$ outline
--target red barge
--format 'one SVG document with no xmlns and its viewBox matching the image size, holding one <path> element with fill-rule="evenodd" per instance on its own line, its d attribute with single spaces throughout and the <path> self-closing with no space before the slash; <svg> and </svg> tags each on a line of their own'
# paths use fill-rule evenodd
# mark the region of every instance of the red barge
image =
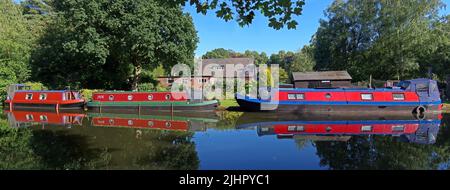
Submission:
<svg viewBox="0 0 450 190">
<path fill-rule="evenodd" d="M 96 111 L 120 109 L 118 110 L 136 110 L 134 111 L 149 110 L 163 112 L 174 112 L 197 111 L 214 111 L 219 103 L 215 100 L 191 100 L 187 98 L 187 94 L 184 92 L 138 92 L 116 91 L 110 92 L 97 92 L 93 94 L 92 101 L 88 102 L 87 105 L 88 109 Z"/>
<path fill-rule="evenodd" d="M 85 105 L 85 100 L 81 98 L 79 92 L 67 90 L 51 90 L 41 91 L 29 90 L 32 89 L 28 86 L 19 84 L 9 86 L 8 91 L 7 98 L 5 102 L 5 107 L 10 110 L 23 108 L 44 109 L 53 109 L 57 110 L 64 109 L 80 109 Z"/>
<path fill-rule="evenodd" d="M 442 106 L 439 92 L 436 81 L 428 79 L 415 79 L 400 82 L 397 87 L 385 88 L 340 88 L 318 89 L 305 88 L 287 89 L 271 89 L 273 90 L 271 99 L 264 100 L 260 98 L 245 96 L 237 94 L 236 99 L 241 108 L 251 111 L 274 111 L 300 113 L 309 112 L 359 112 L 390 111 L 416 113 L 434 112 L 442 110 Z"/>
</svg>

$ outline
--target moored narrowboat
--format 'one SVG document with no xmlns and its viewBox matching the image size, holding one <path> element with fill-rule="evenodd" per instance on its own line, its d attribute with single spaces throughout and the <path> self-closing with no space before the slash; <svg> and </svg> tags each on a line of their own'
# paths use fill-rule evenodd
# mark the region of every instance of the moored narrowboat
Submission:
<svg viewBox="0 0 450 190">
<path fill-rule="evenodd" d="M 307 88 L 279 89 L 270 99 L 266 100 L 259 98 L 240 95 L 236 95 L 236 99 L 241 108 L 252 111 L 274 111 L 299 113 L 316 112 L 380 112 L 389 111 L 411 113 L 417 113 L 434 112 L 442 110 L 442 106 L 439 92 L 436 81 L 428 79 L 414 79 L 400 82 L 397 87 L 385 88 L 337 88 L 315 89 Z"/>
<path fill-rule="evenodd" d="M 119 92 L 113 91 L 115 92 L 97 92 L 93 94 L 92 101 L 88 102 L 87 105 L 88 109 L 95 111 L 99 111 L 111 109 L 118 109 L 122 110 L 131 109 L 139 112 L 141 110 L 148 110 L 160 112 L 172 112 L 195 111 L 210 111 L 215 110 L 218 104 L 217 100 L 191 100 L 187 98 L 187 94 L 183 92 Z"/>
<path fill-rule="evenodd" d="M 23 108 L 44 109 L 60 110 L 71 109 L 80 109 L 85 105 L 85 100 L 81 97 L 80 93 L 76 91 L 66 90 L 40 90 L 42 91 L 33 90 L 28 86 L 19 84 L 9 86 L 5 103 L 5 107 L 10 110 Z"/>
</svg>

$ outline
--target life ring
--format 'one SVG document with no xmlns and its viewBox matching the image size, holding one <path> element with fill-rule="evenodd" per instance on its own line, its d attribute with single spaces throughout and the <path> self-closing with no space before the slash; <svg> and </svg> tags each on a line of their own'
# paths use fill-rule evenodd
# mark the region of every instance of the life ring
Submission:
<svg viewBox="0 0 450 190">
<path fill-rule="evenodd" d="M 424 114 L 426 112 L 426 108 L 423 106 L 419 106 L 415 108 L 413 112 L 416 114 Z"/>
</svg>

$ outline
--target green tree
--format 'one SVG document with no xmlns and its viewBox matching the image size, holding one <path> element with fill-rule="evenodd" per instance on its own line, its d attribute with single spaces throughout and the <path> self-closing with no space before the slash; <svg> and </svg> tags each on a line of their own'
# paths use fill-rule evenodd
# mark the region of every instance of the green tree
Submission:
<svg viewBox="0 0 450 190">
<path fill-rule="evenodd" d="M 299 72 L 312 71 L 315 65 L 314 55 L 313 54 L 314 48 L 310 46 L 304 46 L 300 51 L 295 54 L 294 59 L 290 65 L 288 65 L 288 69 L 289 73 L 295 72 Z"/>
<path fill-rule="evenodd" d="M 29 60 L 32 43 L 32 35 L 28 30 L 28 24 L 22 13 L 21 7 L 17 5 L 10 0 L 0 0 L 0 77 L 0 98 L 3 100 L 6 88 L 10 83 L 23 82 L 29 78 L 30 73 L 28 61 Z"/>
<path fill-rule="evenodd" d="M 39 79 L 45 84 L 54 88 L 69 85 L 77 87 L 117 89 L 137 89 L 143 69 L 152 70 L 161 65 L 167 70 L 172 66 L 178 63 L 188 63 L 192 62 L 198 38 L 190 16 L 183 13 L 180 6 L 171 6 L 155 1 L 140 0 L 136 1 L 123 0 L 115 1 L 65 0 L 54 2 L 54 9 L 57 13 L 40 41 L 39 46 L 33 54 L 32 64 L 34 78 Z"/>
<path fill-rule="evenodd" d="M 423 52 L 431 52 L 434 46 L 431 36 L 433 30 L 432 23 L 437 20 L 437 12 L 442 5 L 441 0 L 419 1 L 410 0 L 406 1 L 393 1 L 383 0 L 369 1 L 347 0 L 349 1 L 335 0 L 326 12 L 327 20 L 321 20 L 319 28 L 313 39 L 314 51 L 314 56 L 317 63 L 315 67 L 316 70 L 348 70 L 355 80 L 366 80 L 370 74 L 379 79 L 404 78 L 415 77 L 420 69 L 420 57 Z"/>
</svg>

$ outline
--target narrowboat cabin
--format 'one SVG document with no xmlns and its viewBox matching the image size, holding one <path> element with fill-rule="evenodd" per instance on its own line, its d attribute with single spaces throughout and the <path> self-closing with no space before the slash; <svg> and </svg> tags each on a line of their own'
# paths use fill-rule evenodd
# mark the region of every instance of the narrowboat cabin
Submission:
<svg viewBox="0 0 450 190">
<path fill-rule="evenodd" d="M 211 111 L 216 109 L 218 103 L 217 100 L 191 100 L 187 98 L 187 94 L 184 92 L 98 92 L 93 94 L 92 101 L 88 102 L 87 105 L 88 109 L 99 112 L 116 109 L 125 110 L 134 110 L 140 112 L 141 110 L 167 112 L 201 111 Z"/>
<path fill-rule="evenodd" d="M 384 112 L 386 111 L 412 113 L 439 112 L 442 108 L 440 96 L 436 81 L 428 79 L 415 79 L 400 82 L 396 87 L 384 88 L 312 88 L 272 89 L 272 96 L 268 99 L 263 99 L 259 97 L 250 97 L 237 94 L 236 99 L 241 108 L 251 111 L 273 111 L 299 113 L 318 112 L 340 112 L 344 113 L 349 112 Z"/>
<path fill-rule="evenodd" d="M 8 86 L 7 98 L 5 102 L 5 107 L 10 110 L 22 108 L 45 109 L 59 110 L 72 109 L 80 109 L 85 105 L 85 100 L 80 96 L 79 92 L 67 90 L 45 90 L 39 91 L 33 90 L 28 86 L 19 84 Z"/>
</svg>

